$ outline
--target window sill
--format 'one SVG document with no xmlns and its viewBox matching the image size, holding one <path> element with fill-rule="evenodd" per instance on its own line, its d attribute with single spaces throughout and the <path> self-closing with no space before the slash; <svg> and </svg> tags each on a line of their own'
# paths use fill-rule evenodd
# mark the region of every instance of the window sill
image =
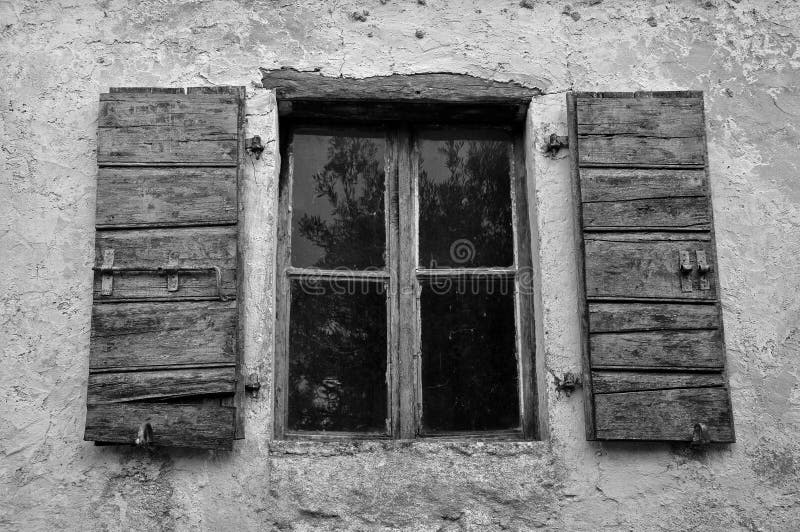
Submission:
<svg viewBox="0 0 800 532">
<path fill-rule="evenodd" d="M 549 448 L 549 442 L 523 439 L 518 431 L 515 435 L 491 433 L 479 436 L 474 433 L 464 434 L 445 434 L 433 436 L 426 436 L 411 440 L 392 439 L 387 436 L 355 439 L 347 439 L 340 437 L 318 437 L 311 439 L 304 435 L 294 435 L 295 439 L 274 440 L 269 443 L 270 455 L 274 458 L 300 456 L 337 456 L 381 452 L 403 452 L 433 454 L 444 451 L 452 451 L 466 456 L 481 455 L 511 456 L 518 455 L 546 455 Z"/>
</svg>

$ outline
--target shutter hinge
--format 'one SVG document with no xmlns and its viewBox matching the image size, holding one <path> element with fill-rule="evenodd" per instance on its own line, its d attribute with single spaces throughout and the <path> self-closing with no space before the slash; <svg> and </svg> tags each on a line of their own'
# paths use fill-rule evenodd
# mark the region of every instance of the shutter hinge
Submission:
<svg viewBox="0 0 800 532">
<path fill-rule="evenodd" d="M 549 137 L 547 142 L 545 146 L 545 153 L 551 157 L 556 155 L 560 149 L 565 148 L 569 146 L 569 140 L 568 136 L 562 136 L 552 133 Z"/>
<path fill-rule="evenodd" d="M 246 150 L 256 156 L 254 157 L 258 160 L 265 149 L 260 136 L 256 135 L 246 140 Z"/>
<path fill-rule="evenodd" d="M 244 386 L 247 391 L 256 392 L 260 390 L 261 385 L 259 377 L 257 373 L 251 373 L 247 378 Z"/>
<path fill-rule="evenodd" d="M 573 372 L 570 371 L 565 373 L 560 377 L 554 374 L 553 375 L 557 392 L 563 392 L 568 397 L 574 392 L 576 388 L 581 386 L 581 380 L 580 376 Z"/>
<path fill-rule="evenodd" d="M 687 249 L 680 251 L 680 264 L 681 286 L 682 292 L 692 292 L 693 288 L 691 274 L 693 270 L 693 265 L 691 261 L 690 253 Z"/>
<path fill-rule="evenodd" d="M 142 423 L 139 427 L 135 441 L 135 445 L 143 447 L 148 447 L 152 443 L 153 439 L 153 430 L 151 424 L 148 422 Z"/>
<path fill-rule="evenodd" d="M 700 290 L 710 290 L 710 283 L 709 279 L 707 275 L 710 272 L 711 268 L 707 261 L 706 254 L 704 250 L 698 250 L 696 253 L 697 264 L 698 266 L 699 276 Z"/>
</svg>

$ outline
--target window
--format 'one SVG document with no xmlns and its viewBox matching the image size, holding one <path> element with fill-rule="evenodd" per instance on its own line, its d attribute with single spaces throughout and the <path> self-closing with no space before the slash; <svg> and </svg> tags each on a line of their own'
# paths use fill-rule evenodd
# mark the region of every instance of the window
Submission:
<svg viewBox="0 0 800 532">
<path fill-rule="evenodd" d="M 432 119 L 419 112 L 401 113 L 396 105 L 392 112 L 408 120 L 323 120 L 292 116 L 281 122 L 282 160 L 279 216 L 276 379 L 276 437 L 294 438 L 534 437 L 532 358 L 531 260 L 521 128 L 494 120 L 458 120 L 441 112 Z M 365 106 L 360 116 L 374 116 L 374 109 Z"/>
</svg>

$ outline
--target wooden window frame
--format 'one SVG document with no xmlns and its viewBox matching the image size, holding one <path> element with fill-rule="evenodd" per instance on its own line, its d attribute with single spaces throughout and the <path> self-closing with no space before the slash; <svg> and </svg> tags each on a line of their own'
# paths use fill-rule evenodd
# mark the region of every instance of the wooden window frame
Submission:
<svg viewBox="0 0 800 532">
<path fill-rule="evenodd" d="M 539 440 L 535 363 L 534 308 L 532 288 L 533 270 L 531 231 L 528 209 L 524 119 L 530 98 L 523 102 L 518 98 L 512 101 L 419 103 L 415 102 L 361 102 L 320 99 L 279 101 L 281 164 L 278 195 L 276 281 L 274 439 L 317 441 L 413 439 L 435 440 L 464 439 L 494 441 Z M 355 279 L 387 282 L 387 429 L 385 433 L 330 431 L 291 431 L 287 429 L 288 407 L 290 292 L 291 278 L 309 277 Z M 465 431 L 424 433 L 422 422 L 420 278 L 460 274 L 466 272 L 494 277 L 514 277 L 514 304 L 520 416 L 519 428 L 507 430 Z M 387 262 L 385 271 L 348 272 L 291 267 L 291 214 L 294 130 L 298 128 L 362 126 L 366 124 L 379 127 L 386 132 L 385 167 L 386 242 Z M 417 155 L 416 130 L 450 125 L 470 128 L 503 128 L 511 139 L 510 166 L 514 266 L 508 268 L 426 269 L 418 268 Z M 402 255 L 398 249 L 414 249 L 415 253 Z M 400 327 L 400 323 L 411 323 L 411 327 Z M 395 207 L 398 217 L 390 215 Z"/>
</svg>

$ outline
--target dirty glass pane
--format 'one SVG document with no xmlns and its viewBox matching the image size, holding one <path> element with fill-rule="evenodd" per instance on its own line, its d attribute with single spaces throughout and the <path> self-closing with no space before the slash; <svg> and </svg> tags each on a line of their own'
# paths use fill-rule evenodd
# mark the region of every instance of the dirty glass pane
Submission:
<svg viewBox="0 0 800 532">
<path fill-rule="evenodd" d="M 288 425 L 289 430 L 346 431 L 384 431 L 387 407 L 386 362 L 387 357 L 386 298 L 384 284 L 358 281 L 325 281 L 302 279 L 291 282 Z"/>
<path fill-rule="evenodd" d="M 455 267 L 511 266 L 513 262 L 513 248 L 510 185 L 510 139 L 503 131 L 456 129 L 421 132 L 419 140 L 419 245 L 420 268 Z"/>
<path fill-rule="evenodd" d="M 513 280 L 495 280 L 464 277 L 459 280 L 453 279 L 433 281 L 423 284 L 421 299 L 422 347 L 423 425 L 426 431 L 474 431 L 519 428 L 518 372 L 515 351 Z"/>
<path fill-rule="evenodd" d="M 351 130 L 332 130 L 324 135 L 317 131 L 305 133 L 301 130 L 295 132 L 293 144 L 294 164 L 293 170 L 291 260 L 293 266 L 302 267 L 365 269 L 384 266 L 385 229 L 384 214 L 384 136 L 381 131 Z"/>
</svg>

